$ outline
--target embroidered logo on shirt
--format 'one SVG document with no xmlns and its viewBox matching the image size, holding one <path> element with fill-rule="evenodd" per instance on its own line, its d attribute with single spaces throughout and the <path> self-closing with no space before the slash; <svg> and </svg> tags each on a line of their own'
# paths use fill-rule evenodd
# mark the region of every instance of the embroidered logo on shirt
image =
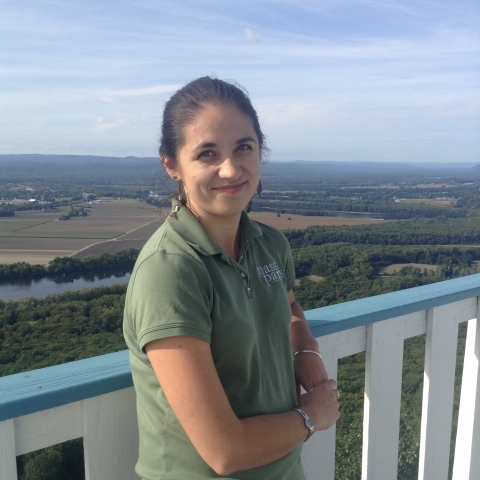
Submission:
<svg viewBox="0 0 480 480">
<path fill-rule="evenodd" d="M 271 282 L 272 283 L 279 281 L 285 278 L 285 273 L 280 269 L 276 263 L 271 263 L 261 267 L 257 267 L 257 272 L 262 278 L 264 282 L 267 286 L 271 286 Z"/>
</svg>

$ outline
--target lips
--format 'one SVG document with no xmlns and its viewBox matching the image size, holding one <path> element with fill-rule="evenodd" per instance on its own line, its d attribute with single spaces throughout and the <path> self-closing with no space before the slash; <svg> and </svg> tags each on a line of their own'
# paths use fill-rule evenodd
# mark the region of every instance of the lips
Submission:
<svg viewBox="0 0 480 480">
<path fill-rule="evenodd" d="M 241 182 L 243 183 L 239 183 L 231 185 L 227 185 L 216 187 L 213 189 L 220 193 L 230 194 L 234 194 L 240 192 L 244 187 L 246 183 L 247 182 Z"/>
</svg>

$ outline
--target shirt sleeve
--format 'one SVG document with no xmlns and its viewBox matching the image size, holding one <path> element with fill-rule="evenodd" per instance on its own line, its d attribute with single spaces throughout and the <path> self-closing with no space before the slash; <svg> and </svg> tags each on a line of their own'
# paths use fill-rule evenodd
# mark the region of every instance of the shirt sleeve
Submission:
<svg viewBox="0 0 480 480">
<path fill-rule="evenodd" d="M 183 335 L 196 337 L 210 342 L 212 327 L 211 317 L 212 303 L 212 291 L 211 282 L 206 270 L 195 264 L 194 260 L 180 254 L 158 251 L 146 259 L 139 265 L 130 281 L 129 295 L 127 299 L 127 311 L 130 322 L 135 332 L 139 347 L 144 351 L 145 344 L 158 339 Z"/>
</svg>

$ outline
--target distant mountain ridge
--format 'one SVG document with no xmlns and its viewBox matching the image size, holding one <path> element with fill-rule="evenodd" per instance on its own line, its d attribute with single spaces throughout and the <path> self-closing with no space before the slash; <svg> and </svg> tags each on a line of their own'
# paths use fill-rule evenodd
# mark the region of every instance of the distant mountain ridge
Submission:
<svg viewBox="0 0 480 480">
<path fill-rule="evenodd" d="M 53 181 L 92 184 L 124 184 L 151 185 L 157 173 L 163 171 L 158 157 L 120 157 L 88 155 L 6 154 L 0 156 L 0 183 L 20 183 L 32 180 L 49 182 Z M 330 161 L 303 161 L 277 162 L 270 160 L 262 165 L 262 177 L 267 178 L 281 177 L 310 179 L 315 178 L 322 179 L 353 175 L 365 182 L 381 173 L 387 182 L 392 182 L 392 175 L 397 179 L 410 179 L 414 177 L 422 181 L 434 182 L 438 175 L 460 177 L 462 182 L 469 181 L 473 173 L 475 178 L 480 170 L 480 165 L 461 163 L 390 163 L 355 161 L 336 162 Z"/>
<path fill-rule="evenodd" d="M 38 181 L 85 182 L 90 183 L 94 182 L 109 183 L 118 181 L 124 184 L 124 179 L 128 179 L 135 183 L 142 184 L 150 184 L 154 176 L 161 168 L 159 159 L 155 157 L 138 158 L 134 157 L 111 157 L 83 155 L 55 155 L 23 154 L 11 155 L 0 155 L 0 180 L 15 183 L 25 182 L 33 178 Z"/>
<path fill-rule="evenodd" d="M 122 163 L 129 162 L 137 162 L 139 161 L 147 163 L 153 162 L 159 162 L 158 157 L 136 157 L 132 156 L 122 157 L 100 156 L 94 155 L 61 155 L 39 154 L 0 154 L 0 162 L 19 161 L 41 162 L 48 163 L 71 162 L 76 162 L 80 161 L 88 163 L 97 163 L 102 164 L 106 162 L 117 161 L 115 162 L 121 161 Z"/>
<path fill-rule="evenodd" d="M 437 168 L 448 169 L 464 169 L 472 168 L 476 170 L 480 168 L 480 164 L 476 164 L 465 162 L 453 162 L 449 163 L 433 162 L 386 162 L 364 161 L 310 161 L 298 159 L 296 160 L 278 162 L 274 160 L 270 160 L 265 164 L 284 165 L 308 166 L 316 168 L 327 167 L 333 168 L 352 167 L 390 171 L 392 168 L 404 170 L 407 168 L 422 169 L 433 169 Z M 38 163 L 81 162 L 83 163 L 100 165 L 107 164 L 110 166 L 112 161 L 125 165 L 131 165 L 135 162 L 135 166 L 156 164 L 159 165 L 159 160 L 157 156 L 147 157 L 143 157 L 129 156 L 123 157 L 92 155 L 52 154 L 0 154 L 0 163 L 10 162 L 27 161 Z"/>
</svg>

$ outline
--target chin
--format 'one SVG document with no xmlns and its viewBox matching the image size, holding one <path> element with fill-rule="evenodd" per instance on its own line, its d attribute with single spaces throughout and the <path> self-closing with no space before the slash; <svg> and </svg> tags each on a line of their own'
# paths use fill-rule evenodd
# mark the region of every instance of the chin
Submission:
<svg viewBox="0 0 480 480">
<path fill-rule="evenodd" d="M 243 202 L 238 202 L 236 205 L 232 204 L 228 205 L 224 205 L 220 206 L 216 209 L 215 208 L 215 213 L 217 216 L 226 217 L 238 215 L 245 209 L 248 204 L 248 201 L 247 203 Z"/>
</svg>

